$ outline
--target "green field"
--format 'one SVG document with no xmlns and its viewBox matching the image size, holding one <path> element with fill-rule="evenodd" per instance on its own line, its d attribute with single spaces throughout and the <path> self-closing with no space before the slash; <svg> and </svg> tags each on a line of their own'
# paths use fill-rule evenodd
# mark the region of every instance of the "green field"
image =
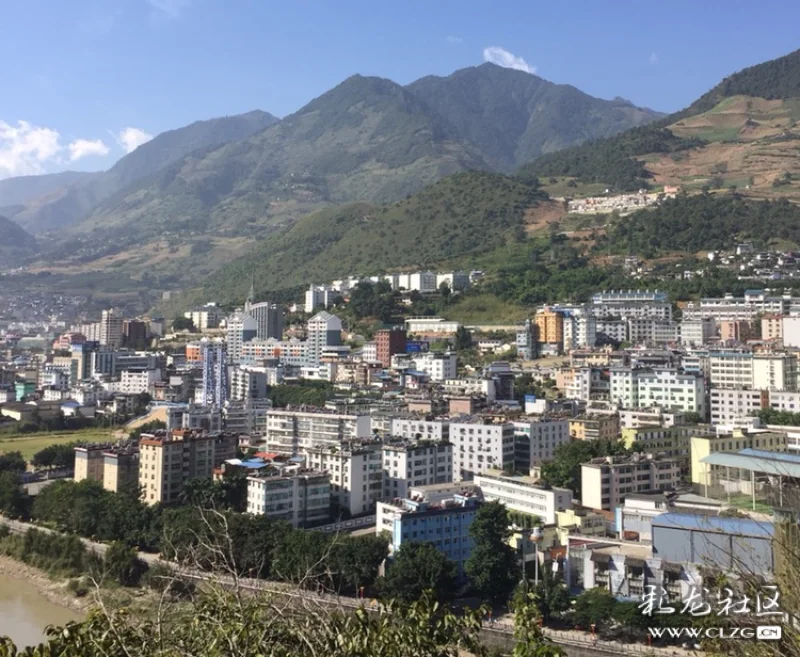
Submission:
<svg viewBox="0 0 800 657">
<path fill-rule="evenodd" d="M 444 309 L 441 314 L 448 319 L 460 322 L 464 324 L 511 324 L 523 321 L 527 317 L 531 315 L 530 311 L 522 307 L 503 301 L 490 294 L 476 294 L 466 296 L 457 303 Z"/>
<path fill-rule="evenodd" d="M 23 457 L 28 461 L 39 451 L 53 444 L 75 442 L 73 441 L 102 442 L 113 440 L 113 434 L 107 430 L 99 429 L 88 429 L 84 430 L 27 434 L 18 434 L 0 435 L 0 453 L 17 451 L 21 452 Z"/>
</svg>

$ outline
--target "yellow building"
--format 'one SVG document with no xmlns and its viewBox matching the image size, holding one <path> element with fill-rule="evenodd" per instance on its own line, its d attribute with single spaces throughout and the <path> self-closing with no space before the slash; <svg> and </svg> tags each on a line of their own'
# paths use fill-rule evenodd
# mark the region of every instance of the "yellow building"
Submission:
<svg viewBox="0 0 800 657">
<path fill-rule="evenodd" d="M 579 416 L 569 420 L 569 432 L 571 437 L 578 440 L 612 439 L 617 438 L 620 434 L 620 423 L 618 414 L 603 414 Z"/>
<path fill-rule="evenodd" d="M 104 452 L 109 449 L 108 445 L 99 444 L 74 448 L 75 457 L 74 474 L 74 481 L 78 482 L 86 480 L 101 482 L 102 483 L 104 479 Z"/>
<path fill-rule="evenodd" d="M 139 453 L 132 451 L 106 451 L 103 455 L 104 459 L 103 472 L 103 485 L 104 489 L 114 492 L 118 492 L 128 486 L 138 482 L 139 462 Z"/>
<path fill-rule="evenodd" d="M 606 536 L 606 519 L 603 513 L 598 511 L 576 508 L 557 512 L 557 530 L 559 537 L 559 545 L 567 545 L 567 535 L 574 534 L 585 536 Z"/>
<path fill-rule="evenodd" d="M 627 448 L 632 448 L 636 442 L 640 451 L 651 453 L 663 453 L 670 457 L 685 459 L 688 473 L 690 454 L 690 441 L 693 436 L 715 436 L 715 432 L 711 427 L 691 425 L 678 425 L 670 427 L 630 427 L 622 429 L 622 441 Z"/>
<path fill-rule="evenodd" d="M 702 463 L 701 459 L 713 453 L 727 453 L 736 452 L 747 448 L 778 452 L 786 452 L 787 433 L 755 429 L 748 432 L 736 430 L 731 434 L 722 435 L 694 436 L 690 439 L 691 476 L 692 484 L 699 486 L 707 486 L 712 485 L 712 475 L 720 466 L 716 466 Z"/>
<path fill-rule="evenodd" d="M 194 478 L 204 478 L 211 479 L 213 475 L 215 436 L 189 430 L 174 430 L 170 432 L 162 431 L 155 434 L 142 434 L 140 446 L 139 484 L 143 489 L 143 498 L 146 504 L 171 503 L 177 501 L 185 482 Z"/>
<path fill-rule="evenodd" d="M 563 315 L 559 312 L 548 310 L 544 310 L 536 313 L 534 323 L 536 327 L 536 341 L 540 343 L 563 343 L 564 337 L 564 324 Z"/>
</svg>

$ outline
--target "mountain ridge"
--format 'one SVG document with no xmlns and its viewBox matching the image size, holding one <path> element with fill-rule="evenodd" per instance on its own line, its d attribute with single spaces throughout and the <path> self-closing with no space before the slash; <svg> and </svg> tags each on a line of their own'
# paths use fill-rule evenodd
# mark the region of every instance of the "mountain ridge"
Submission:
<svg viewBox="0 0 800 657">
<path fill-rule="evenodd" d="M 161 133 L 119 160 L 107 171 L 97 173 L 68 185 L 60 187 L 29 201 L 26 208 L 14 215 L 14 220 L 31 233 L 42 233 L 71 225 L 89 214 L 96 205 L 113 194 L 183 157 L 194 150 L 245 137 L 278 121 L 275 116 L 258 110 L 243 114 L 198 121 L 183 127 Z"/>
</svg>

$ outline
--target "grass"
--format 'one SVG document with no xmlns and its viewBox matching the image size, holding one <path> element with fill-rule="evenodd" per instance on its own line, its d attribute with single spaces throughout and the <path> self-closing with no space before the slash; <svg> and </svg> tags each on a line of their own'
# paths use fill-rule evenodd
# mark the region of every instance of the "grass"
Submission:
<svg viewBox="0 0 800 657">
<path fill-rule="evenodd" d="M 733 506 L 744 510 L 767 514 L 772 514 L 772 507 L 756 498 L 755 507 L 753 505 L 753 501 L 751 495 L 737 495 L 731 497 L 729 503 Z"/>
<path fill-rule="evenodd" d="M 489 324 L 508 325 L 523 321 L 531 312 L 523 307 L 503 301 L 490 294 L 477 294 L 467 296 L 443 311 L 442 315 L 448 319 L 470 325 L 475 324 Z"/>
<path fill-rule="evenodd" d="M 551 177 L 542 176 L 539 181 L 542 188 L 545 191 L 552 197 L 579 197 L 592 196 L 602 194 L 609 185 L 602 183 L 583 183 L 577 182 L 577 186 L 573 187 L 568 186 L 568 182 L 575 179 L 571 177 L 555 177 L 556 183 L 549 182 Z"/>
<path fill-rule="evenodd" d="M 67 443 L 76 441 L 97 442 L 109 441 L 113 436 L 111 431 L 93 428 L 84 430 L 51 432 L 27 434 L 12 434 L 6 435 L 0 434 L 0 453 L 17 451 L 21 452 L 26 461 L 30 461 L 34 454 L 51 445 L 61 443 Z"/>
</svg>

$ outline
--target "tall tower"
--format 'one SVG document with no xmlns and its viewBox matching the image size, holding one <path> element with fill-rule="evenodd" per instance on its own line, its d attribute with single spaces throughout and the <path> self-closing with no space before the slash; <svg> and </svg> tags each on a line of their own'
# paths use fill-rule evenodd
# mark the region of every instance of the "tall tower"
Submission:
<svg viewBox="0 0 800 657">
<path fill-rule="evenodd" d="M 249 313 L 250 308 L 255 301 L 255 278 L 254 273 L 251 278 L 251 285 L 245 302 L 244 311 L 245 313 Z"/>
<path fill-rule="evenodd" d="M 203 372 L 201 395 L 195 400 L 205 406 L 220 406 L 226 401 L 228 394 L 228 373 L 226 352 L 224 344 L 220 341 L 212 341 L 205 338 L 201 341 L 202 373 Z"/>
</svg>

